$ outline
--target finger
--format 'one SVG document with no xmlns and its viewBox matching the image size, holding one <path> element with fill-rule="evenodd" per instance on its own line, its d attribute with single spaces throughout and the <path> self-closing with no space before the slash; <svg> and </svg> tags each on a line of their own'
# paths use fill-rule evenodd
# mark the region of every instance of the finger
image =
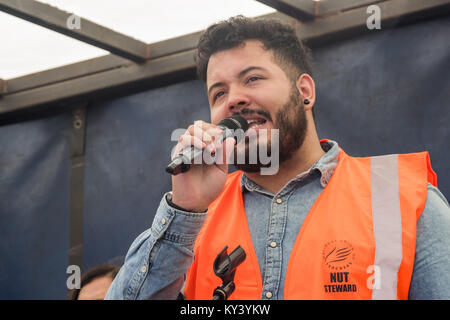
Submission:
<svg viewBox="0 0 450 320">
<path fill-rule="evenodd" d="M 176 155 L 180 153 L 186 148 L 193 146 L 199 149 L 203 149 L 206 147 L 206 143 L 205 143 L 198 138 L 190 135 L 190 134 L 186 132 L 185 134 L 184 134 L 179 138 L 177 146 L 176 146 L 174 151 L 174 155 Z"/>
<path fill-rule="evenodd" d="M 220 142 L 222 141 L 224 132 L 223 131 L 221 128 L 217 127 L 211 127 L 207 129 L 206 132 L 210 137 L 211 135 L 212 140 L 214 143 L 215 147 L 218 147 Z"/>
<path fill-rule="evenodd" d="M 204 131 L 209 132 L 210 129 L 213 132 L 217 130 L 218 132 L 222 132 L 222 129 L 215 125 L 201 120 L 198 120 L 194 122 L 194 124 L 189 127 L 188 130 L 192 135 L 195 127 L 201 128 L 203 132 Z"/>
<path fill-rule="evenodd" d="M 221 129 L 216 126 L 216 125 L 206 122 L 202 120 L 198 120 L 194 122 L 194 126 L 197 126 L 201 128 L 205 131 L 216 128 Z"/>
<path fill-rule="evenodd" d="M 208 144 L 213 140 L 211 135 L 209 134 L 207 129 L 205 129 L 205 127 L 202 121 L 196 121 L 194 124 L 193 128 L 193 132 L 190 132 L 192 135 L 198 138 Z"/>
<path fill-rule="evenodd" d="M 223 133 L 223 130 L 216 126 L 212 124 L 204 122 L 205 121 L 197 120 L 199 121 L 195 121 L 193 126 L 189 127 L 188 130 L 190 134 L 195 136 L 199 138 L 208 144 L 214 141 L 221 140 L 220 137 Z"/>
</svg>

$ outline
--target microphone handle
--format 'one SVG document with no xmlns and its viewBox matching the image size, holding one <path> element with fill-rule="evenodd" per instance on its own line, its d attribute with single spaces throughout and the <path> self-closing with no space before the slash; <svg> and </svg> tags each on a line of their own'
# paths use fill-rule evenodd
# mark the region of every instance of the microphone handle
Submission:
<svg viewBox="0 0 450 320">
<path fill-rule="evenodd" d="M 203 156 L 203 150 L 192 146 L 189 148 L 184 149 L 182 153 L 178 154 L 169 164 L 166 168 L 166 172 L 170 173 L 173 175 L 177 175 L 181 173 L 187 172 L 190 168 L 192 163 L 191 162 L 199 156 Z"/>
<path fill-rule="evenodd" d="M 203 150 L 192 146 L 190 148 L 186 148 L 173 159 L 166 168 L 166 172 L 167 172 L 173 175 L 177 175 L 181 173 L 187 172 L 190 168 L 194 160 L 198 157 L 203 155 Z M 232 130 L 222 125 L 217 126 L 225 132 L 221 137 L 222 141 L 229 137 L 235 137 Z"/>
</svg>

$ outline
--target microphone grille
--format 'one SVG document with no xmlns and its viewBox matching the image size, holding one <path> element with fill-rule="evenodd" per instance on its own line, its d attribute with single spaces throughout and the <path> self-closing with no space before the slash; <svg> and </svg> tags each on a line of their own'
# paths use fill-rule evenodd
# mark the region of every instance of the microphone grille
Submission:
<svg viewBox="0 0 450 320">
<path fill-rule="evenodd" d="M 239 115 L 234 115 L 232 116 L 224 119 L 220 121 L 218 125 L 221 125 L 232 130 L 242 129 L 244 132 L 248 130 L 248 123 L 246 119 Z"/>
</svg>

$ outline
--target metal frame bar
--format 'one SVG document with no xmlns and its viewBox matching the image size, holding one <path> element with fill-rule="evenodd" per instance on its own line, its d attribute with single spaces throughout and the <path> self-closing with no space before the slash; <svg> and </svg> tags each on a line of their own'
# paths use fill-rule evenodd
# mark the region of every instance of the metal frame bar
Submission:
<svg viewBox="0 0 450 320">
<path fill-rule="evenodd" d="M 140 63 L 144 62 L 148 57 L 148 48 L 147 44 L 128 36 L 112 30 L 105 27 L 52 6 L 32 0 L 0 0 L 0 10 L 33 23 L 100 48 L 127 59 Z M 68 21 L 73 18 L 79 19 L 79 28 L 69 28 Z"/>
<path fill-rule="evenodd" d="M 0 99 L 2 95 L 6 93 L 7 89 L 6 91 L 6 81 L 0 78 Z"/>
<path fill-rule="evenodd" d="M 86 129 L 86 116 L 87 102 L 83 102 L 74 107 L 72 119 L 72 127 L 70 143 L 70 215 L 69 219 L 70 223 L 69 236 L 69 250 L 68 265 L 76 265 L 82 268 L 83 256 L 83 223 L 84 201 L 84 159 L 85 151 Z"/>
<path fill-rule="evenodd" d="M 358 8 L 381 2 L 386 0 L 321 0 L 315 2 L 315 9 L 316 17 L 323 16 L 332 13 Z"/>
<path fill-rule="evenodd" d="M 310 46 L 318 46 L 328 43 L 332 41 L 341 40 L 361 34 L 376 32 L 382 32 L 394 27 L 438 16 L 448 15 L 450 12 L 450 0 L 390 0 L 377 3 L 380 8 L 382 30 L 368 30 L 366 23 L 368 15 L 366 6 L 336 14 L 314 19 L 312 23 L 302 23 L 297 29 L 300 38 L 307 41 Z"/>
<path fill-rule="evenodd" d="M 103 56 L 51 69 L 26 75 L 8 80 L 8 94 L 16 94 L 20 92 L 54 84 L 59 82 L 66 81 L 114 69 L 133 64 L 135 64 L 129 60 L 111 54 Z"/>
<path fill-rule="evenodd" d="M 194 50 L 201 32 L 151 44 L 152 58 L 139 66 L 125 59 L 119 59 L 108 56 L 93 59 L 76 64 L 6 81 L 8 91 L 0 100 L 0 124 L 22 121 L 30 114 L 40 115 L 50 109 L 52 113 L 67 111 L 71 104 L 81 100 L 102 98 L 128 94 L 171 83 L 195 78 Z M 377 31 L 369 30 L 366 25 L 368 15 L 364 7 L 304 22 L 298 22 L 280 13 L 269 14 L 260 18 L 276 18 L 294 25 L 301 39 L 306 40 L 309 46 L 313 47 L 354 36 L 374 32 L 382 32 L 393 27 L 437 16 L 448 15 L 450 11 L 450 0 L 393 0 L 380 3 L 382 30 Z"/>
<path fill-rule="evenodd" d="M 172 82 L 195 78 L 194 51 L 193 50 L 150 60 L 143 64 L 133 64 L 112 69 L 105 71 L 47 85 L 6 95 L 0 101 L 0 125 L 18 121 L 32 113 L 46 113 L 67 110 L 73 102 L 95 98 L 125 94 L 134 90 L 142 90 Z"/>
<path fill-rule="evenodd" d="M 314 18 L 316 14 L 316 8 L 314 0 L 255 0 L 275 9 L 280 12 L 301 21 L 305 20 L 306 21 Z"/>
<path fill-rule="evenodd" d="M 15 78 L 8 80 L 8 93 L 11 94 L 44 86 L 67 80 L 71 80 L 85 76 L 93 75 L 98 73 L 120 68 L 128 67 L 134 64 L 132 61 L 113 55 L 106 55 L 104 56 L 95 58 L 68 65 L 31 74 Z M 148 45 L 150 53 L 149 60 L 150 60 L 185 51 L 195 49 L 199 39 L 201 32 L 193 33 Z"/>
</svg>

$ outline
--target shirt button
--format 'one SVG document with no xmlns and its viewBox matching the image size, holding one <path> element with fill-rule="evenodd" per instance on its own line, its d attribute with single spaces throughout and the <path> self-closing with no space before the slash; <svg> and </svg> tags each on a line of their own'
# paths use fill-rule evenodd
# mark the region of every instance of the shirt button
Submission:
<svg viewBox="0 0 450 320">
<path fill-rule="evenodd" d="M 165 217 L 164 219 L 163 217 L 161 221 L 162 225 L 165 225 L 167 221 L 166 221 Z"/>
<path fill-rule="evenodd" d="M 141 268 L 141 272 L 144 273 L 145 273 L 147 269 L 146 266 L 142 266 Z"/>
<path fill-rule="evenodd" d="M 276 201 L 279 205 L 280 204 L 282 203 L 282 199 L 281 198 L 277 198 Z"/>
<path fill-rule="evenodd" d="M 273 242 L 270 243 L 270 245 L 273 249 L 274 248 L 277 246 L 277 243 L 273 241 Z"/>
<path fill-rule="evenodd" d="M 269 299 L 272 298 L 272 294 L 269 290 L 269 292 L 266 292 L 265 296 L 267 296 L 265 297 Z"/>
</svg>

